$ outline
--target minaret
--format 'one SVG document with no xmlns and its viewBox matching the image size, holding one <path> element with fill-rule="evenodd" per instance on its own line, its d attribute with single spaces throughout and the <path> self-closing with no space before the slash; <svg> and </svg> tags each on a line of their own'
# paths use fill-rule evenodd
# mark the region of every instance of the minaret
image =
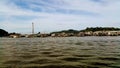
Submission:
<svg viewBox="0 0 120 68">
<path fill-rule="evenodd" d="M 32 34 L 34 34 L 34 23 L 32 21 Z"/>
</svg>

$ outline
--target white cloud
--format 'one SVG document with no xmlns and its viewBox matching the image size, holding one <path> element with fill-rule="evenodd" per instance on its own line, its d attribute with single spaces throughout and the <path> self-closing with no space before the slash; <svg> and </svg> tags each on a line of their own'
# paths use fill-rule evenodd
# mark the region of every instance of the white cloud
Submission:
<svg viewBox="0 0 120 68">
<path fill-rule="evenodd" d="M 114 27 L 119 27 L 120 23 L 119 16 L 120 18 L 120 1 L 118 0 L 101 0 L 104 2 L 95 2 L 91 0 L 71 0 L 73 1 L 67 0 L 48 0 L 53 2 L 52 3 L 52 4 L 46 1 L 42 0 L 20 0 L 25 2 L 29 5 L 30 9 L 24 9 L 19 6 L 16 5 L 10 0 L 0 0 L 0 9 L 1 7 L 0 14 L 3 17 L 1 17 L 3 20 L 0 19 L 0 27 L 5 29 L 11 32 L 12 32 L 16 31 L 14 32 L 30 33 L 31 29 L 31 23 L 34 22 L 36 27 L 35 27 L 36 32 L 40 32 L 38 31 L 45 32 L 49 32 L 57 30 L 70 29 L 83 29 L 86 27 L 106 26 L 109 27 L 113 26 Z M 87 14 L 72 14 L 60 13 L 56 11 L 58 9 L 62 9 L 66 11 L 72 11 L 70 10 L 80 11 L 84 11 L 97 14 L 96 16 Z M 24 19 L 22 20 L 18 18 L 14 18 L 17 16 L 34 17 L 36 18 L 30 19 Z M 31 9 L 33 8 L 41 9 L 41 11 L 35 11 Z M 44 4 L 46 6 L 41 5 L 37 5 L 34 3 L 40 4 Z M 46 12 L 48 11 L 55 11 L 53 12 Z M 11 1 L 10 3 L 7 2 Z"/>
</svg>

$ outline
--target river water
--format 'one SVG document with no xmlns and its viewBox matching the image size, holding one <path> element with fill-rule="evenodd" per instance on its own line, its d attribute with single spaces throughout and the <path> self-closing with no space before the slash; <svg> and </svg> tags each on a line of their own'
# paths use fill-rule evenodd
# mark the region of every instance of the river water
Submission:
<svg viewBox="0 0 120 68">
<path fill-rule="evenodd" d="M 118 36 L 114 37 L 59 37 L 61 38 L 57 37 L 51 38 L 52 37 L 44 38 L 15 38 L 17 39 L 11 38 L 0 38 L 0 68 L 120 68 L 120 37 Z"/>
</svg>

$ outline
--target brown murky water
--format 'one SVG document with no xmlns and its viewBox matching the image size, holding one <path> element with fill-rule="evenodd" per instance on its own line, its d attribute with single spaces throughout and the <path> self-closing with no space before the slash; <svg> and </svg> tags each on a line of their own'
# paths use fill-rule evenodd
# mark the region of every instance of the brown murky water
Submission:
<svg viewBox="0 0 120 68">
<path fill-rule="evenodd" d="M 120 37 L 69 37 L 63 38 L 65 37 L 59 38 L 52 38 L 48 37 L 50 38 L 19 38 L 15 39 L 11 38 L 0 38 L 0 68 L 120 68 Z"/>
</svg>

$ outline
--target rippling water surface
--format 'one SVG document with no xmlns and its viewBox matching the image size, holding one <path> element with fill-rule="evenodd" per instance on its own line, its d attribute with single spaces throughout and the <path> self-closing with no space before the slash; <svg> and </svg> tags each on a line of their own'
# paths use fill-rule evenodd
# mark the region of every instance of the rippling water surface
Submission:
<svg viewBox="0 0 120 68">
<path fill-rule="evenodd" d="M 15 38 L 17 39 L 9 38 L 0 38 L 0 68 L 120 68 L 120 37 L 72 37 L 52 38 L 48 37 L 50 38 Z"/>
</svg>

